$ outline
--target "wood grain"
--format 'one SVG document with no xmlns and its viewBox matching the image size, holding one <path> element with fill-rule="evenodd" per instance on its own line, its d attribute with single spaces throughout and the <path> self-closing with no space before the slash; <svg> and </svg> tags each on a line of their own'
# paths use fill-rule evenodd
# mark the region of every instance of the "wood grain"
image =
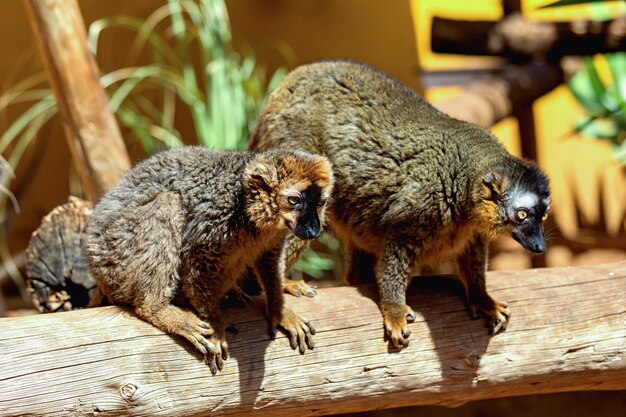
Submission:
<svg viewBox="0 0 626 417">
<path fill-rule="evenodd" d="M 581 390 L 626 390 L 626 262 L 598 266 L 489 273 L 488 282 L 493 297 L 509 301 L 513 314 L 508 331 L 493 337 L 488 335 L 483 320 L 470 320 L 460 296 L 462 288 L 451 278 L 416 277 L 410 291 L 410 303 L 419 316 L 411 326 L 411 345 L 401 352 L 390 352 L 382 339 L 382 323 L 372 287 L 343 287 L 320 290 L 315 299 L 288 298 L 288 304 L 313 322 L 318 330 L 315 349 L 302 356 L 291 350 L 284 335 L 270 343 L 259 298 L 249 308 L 228 310 L 229 317 L 240 332 L 228 335 L 231 355 L 222 374 L 212 377 L 199 354 L 182 339 L 169 337 L 120 308 L 110 307 L 0 320 L 0 415 L 108 416 L 125 415 L 170 415 L 183 416 L 256 414 L 278 416 L 307 416 L 413 405 L 436 404 L 456 406 L 468 401 L 495 397 Z"/>
<path fill-rule="evenodd" d="M 93 203 L 71 196 L 66 203 L 55 208 L 43 218 L 40 227 L 33 232 L 28 246 L 26 250 L 26 262 L 25 266 L 27 277 L 26 284 L 34 305 L 40 312 L 45 313 L 69 310 L 86 307 L 96 288 L 96 282 L 89 270 L 87 258 L 82 249 L 85 241 L 85 230 L 88 222 L 93 212 Z"/>
<path fill-rule="evenodd" d="M 101 86 L 99 70 L 94 57 L 88 48 L 85 26 L 76 0 L 24 0 L 25 7 L 28 12 L 32 27 L 39 46 L 50 84 L 53 89 L 63 122 L 67 141 L 87 196 L 92 201 L 96 201 L 107 191 L 114 186 L 131 165 L 119 128 L 109 105 L 106 93 Z"/>
</svg>

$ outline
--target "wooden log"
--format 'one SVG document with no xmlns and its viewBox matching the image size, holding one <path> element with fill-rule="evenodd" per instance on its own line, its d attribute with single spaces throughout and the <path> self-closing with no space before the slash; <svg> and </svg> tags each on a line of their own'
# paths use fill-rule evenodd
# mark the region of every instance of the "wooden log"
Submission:
<svg viewBox="0 0 626 417">
<path fill-rule="evenodd" d="M 563 72 L 560 67 L 546 63 L 536 62 L 517 66 L 508 66 L 489 75 L 482 76 L 466 85 L 461 93 L 448 100 L 434 104 L 437 108 L 450 116 L 488 128 L 507 117 L 514 115 L 519 109 L 532 104 L 532 102 L 559 86 L 563 81 Z"/>
<path fill-rule="evenodd" d="M 105 416 L 160 414 L 182 416 L 221 415 L 314 416 L 403 406 L 433 404 L 456 406 L 468 401 L 496 397 L 583 390 L 618 390 L 626 388 L 626 261 L 598 266 L 488 273 L 488 282 L 492 296 L 509 302 L 514 315 L 507 331 L 494 337 L 488 335 L 483 320 L 470 320 L 461 297 L 461 286 L 451 279 L 416 277 L 408 298 L 418 317 L 411 327 L 411 346 L 400 352 L 389 352 L 383 336 L 381 316 L 375 301 L 375 288 L 370 286 L 323 289 L 312 299 L 288 298 L 288 304 L 313 322 L 318 329 L 315 349 L 302 356 L 291 350 L 284 335 L 270 343 L 259 298 L 248 308 L 228 310 L 229 322 L 234 322 L 240 332 L 228 335 L 231 354 L 222 373 L 212 378 L 199 353 L 181 338 L 170 337 L 117 306 L 0 320 L 0 415 Z"/>
<path fill-rule="evenodd" d="M 626 50 L 626 15 L 606 22 L 583 20 L 567 22 L 543 22 L 530 20 L 516 12 L 499 21 L 464 21 L 437 17 L 433 18 L 431 34 L 431 47 L 434 52 L 467 55 L 503 56 L 515 60 L 531 58 L 544 58 L 554 62 L 565 55 L 592 55 L 598 53 L 620 52 Z"/>
<path fill-rule="evenodd" d="M 41 54 L 63 121 L 67 141 L 87 196 L 92 201 L 96 201 L 120 179 L 124 172 L 130 169 L 131 163 L 115 118 L 109 106 L 107 95 L 100 83 L 99 70 L 94 58 L 88 47 L 85 26 L 76 0 L 24 0 Z"/>
<path fill-rule="evenodd" d="M 26 251 L 26 262 L 27 288 L 37 309 L 44 313 L 69 310 L 86 307 L 90 298 L 95 290 L 96 282 L 89 270 L 86 256 L 83 251 L 83 244 L 85 237 L 85 229 L 93 211 L 93 203 L 74 197 L 70 197 L 66 204 L 57 207 L 44 217 L 40 226 L 33 234 Z"/>
</svg>

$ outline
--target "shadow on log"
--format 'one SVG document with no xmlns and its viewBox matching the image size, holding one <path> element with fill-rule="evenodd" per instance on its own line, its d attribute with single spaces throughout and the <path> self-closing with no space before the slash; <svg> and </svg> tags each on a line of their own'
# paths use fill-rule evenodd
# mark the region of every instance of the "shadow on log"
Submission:
<svg viewBox="0 0 626 417">
<path fill-rule="evenodd" d="M 199 354 L 184 340 L 166 335 L 117 306 L 0 320 L 0 415 L 93 415 L 106 416 L 158 414 L 184 416 L 215 415 L 320 415 L 424 404 L 456 406 L 468 401 L 497 397 L 581 390 L 619 390 L 626 386 L 626 262 L 588 267 L 498 272 L 490 272 L 487 279 L 492 296 L 509 302 L 514 315 L 506 332 L 490 338 L 482 320 L 470 320 L 460 295 L 461 289 L 453 279 L 417 277 L 409 293 L 409 302 L 419 316 L 411 325 L 411 344 L 405 351 L 389 353 L 383 339 L 381 315 L 374 300 L 375 287 L 344 287 L 321 290 L 314 299 L 287 298 L 289 305 L 317 325 L 316 348 L 302 356 L 291 350 L 284 335 L 270 343 L 259 298 L 245 309 L 227 309 L 228 320 L 236 325 L 239 333 L 227 335 L 232 354 L 222 374 L 212 377 Z"/>
</svg>

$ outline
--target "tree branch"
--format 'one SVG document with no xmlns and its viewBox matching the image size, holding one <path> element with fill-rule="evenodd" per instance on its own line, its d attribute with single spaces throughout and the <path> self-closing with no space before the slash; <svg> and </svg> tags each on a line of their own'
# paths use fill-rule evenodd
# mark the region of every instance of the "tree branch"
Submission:
<svg viewBox="0 0 626 417">
<path fill-rule="evenodd" d="M 84 23 L 76 0 L 24 0 L 25 4 L 57 102 L 63 121 L 68 144 L 88 198 L 92 201 L 96 201 L 117 182 L 124 172 L 130 169 L 131 163 L 118 126 L 109 105 L 107 96 L 100 83 L 99 70 L 93 56 L 88 48 Z"/>
<path fill-rule="evenodd" d="M 563 72 L 559 67 L 545 63 L 530 63 L 519 66 L 508 66 L 490 75 L 480 77 L 466 85 L 461 93 L 448 100 L 434 104 L 437 108 L 450 116 L 488 128 L 499 121 L 514 114 L 515 110 L 532 104 L 537 99 L 559 86 L 563 81 Z"/>
<path fill-rule="evenodd" d="M 603 22 L 584 20 L 565 22 L 544 22 L 528 20 L 518 13 L 514 13 L 499 21 L 464 21 L 435 17 L 432 24 L 431 48 L 434 52 L 469 55 L 492 55 L 508 57 L 514 60 L 533 58 L 543 58 L 555 62 L 561 57 L 569 55 L 590 55 L 598 53 L 618 52 L 626 50 L 626 16 L 621 16 L 613 20 Z"/>
<path fill-rule="evenodd" d="M 185 340 L 166 335 L 122 309 L 110 307 L 0 320 L 0 415 L 91 415 L 106 416 L 159 414 L 183 416 L 226 415 L 310 416 L 414 405 L 436 404 L 454 406 L 477 399 L 579 390 L 617 390 L 626 387 L 626 326 L 626 262 L 598 266 L 489 273 L 487 279 L 493 297 L 508 301 L 514 315 L 505 333 L 490 337 L 482 320 L 470 320 L 461 299 L 462 287 L 454 281 L 440 277 L 415 279 L 408 301 L 419 317 L 411 326 L 411 346 L 399 353 L 390 353 L 382 338 L 382 322 L 373 287 L 344 287 L 321 290 L 314 299 L 288 298 L 288 304 L 313 322 L 317 327 L 316 348 L 302 356 L 290 349 L 288 340 L 282 334 L 272 343 L 268 338 L 261 299 L 245 309 L 227 310 L 228 320 L 234 322 L 240 332 L 227 335 L 231 353 L 222 374 L 212 377 L 198 352 Z"/>
</svg>

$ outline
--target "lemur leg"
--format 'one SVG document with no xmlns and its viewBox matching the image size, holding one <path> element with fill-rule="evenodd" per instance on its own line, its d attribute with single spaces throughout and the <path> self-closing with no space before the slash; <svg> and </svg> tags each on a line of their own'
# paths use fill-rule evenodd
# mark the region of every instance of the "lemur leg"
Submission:
<svg viewBox="0 0 626 417">
<path fill-rule="evenodd" d="M 481 236 L 472 241 L 468 246 L 458 257 L 457 262 L 459 277 L 465 288 L 467 304 L 470 312 L 474 318 L 478 318 L 478 312 L 483 313 L 487 318 L 488 326 L 492 334 L 495 334 L 506 329 L 511 314 L 506 302 L 501 302 L 493 299 L 487 292 L 485 278 L 485 274 L 487 266 L 488 246 L 487 239 Z"/>
<path fill-rule="evenodd" d="M 346 254 L 346 270 L 345 281 L 350 285 L 355 285 L 372 283 L 376 282 L 376 277 L 375 270 L 377 261 L 375 255 L 369 253 L 359 249 L 351 243 L 346 243 L 344 247 Z"/>
<path fill-rule="evenodd" d="M 391 341 L 396 348 L 408 347 L 410 332 L 407 321 L 414 321 L 416 316 L 414 312 L 406 303 L 406 293 L 412 267 L 416 258 L 415 250 L 390 239 L 386 244 L 383 255 L 379 260 L 377 278 L 380 294 L 380 306 L 383 316 L 384 322 L 385 338 Z"/>
<path fill-rule="evenodd" d="M 301 239 L 292 234 L 289 234 L 285 241 L 283 252 L 283 259 L 281 263 L 283 265 L 282 284 L 283 291 L 297 297 L 304 295 L 308 297 L 314 297 L 316 294 L 315 287 L 308 284 L 303 280 L 293 280 L 289 279 L 289 274 L 293 266 L 308 247 L 310 242 Z"/>
<path fill-rule="evenodd" d="M 275 339 L 277 326 L 284 330 L 290 341 L 291 348 L 295 350 L 298 349 L 303 355 L 307 347 L 313 349 L 314 345 L 312 336 L 315 334 L 315 330 L 311 323 L 306 319 L 301 317 L 291 310 L 284 306 L 284 302 L 282 282 L 280 272 L 282 266 L 280 262 L 282 248 L 277 248 L 262 255 L 255 265 L 255 271 L 265 293 L 266 301 L 267 316 L 269 323 L 269 331 L 271 339 Z"/>
<path fill-rule="evenodd" d="M 181 207 L 179 194 L 165 192 L 152 201 L 136 209 L 137 216 L 147 220 L 138 223 L 133 233 L 134 237 L 130 251 L 125 258 L 129 260 L 124 266 L 125 282 L 134 284 L 141 292 L 135 292 L 132 302 L 135 311 L 138 316 L 166 333 L 179 335 L 187 339 L 204 354 L 212 347 L 207 338 L 215 333 L 210 324 L 202 320 L 193 313 L 171 304 L 180 283 L 179 274 L 181 239 L 184 222 L 184 215 Z M 106 294 L 111 301 L 116 302 L 116 290 Z M 134 290 L 126 288 L 123 292 L 127 293 Z"/>
<path fill-rule="evenodd" d="M 235 279 L 230 280 L 222 275 L 217 260 L 222 256 L 220 252 L 213 253 L 208 249 L 203 252 L 202 258 L 192 258 L 183 254 L 182 258 L 188 260 L 181 269 L 181 291 L 184 295 L 184 299 L 191 305 L 198 315 L 212 326 L 214 333 L 208 340 L 208 348 L 205 354 L 205 361 L 213 375 L 223 369 L 225 361 L 228 357 L 228 346 L 225 335 L 225 328 L 222 318 L 222 312 L 220 306 L 220 302 L 225 293 L 237 284 Z"/>
</svg>

